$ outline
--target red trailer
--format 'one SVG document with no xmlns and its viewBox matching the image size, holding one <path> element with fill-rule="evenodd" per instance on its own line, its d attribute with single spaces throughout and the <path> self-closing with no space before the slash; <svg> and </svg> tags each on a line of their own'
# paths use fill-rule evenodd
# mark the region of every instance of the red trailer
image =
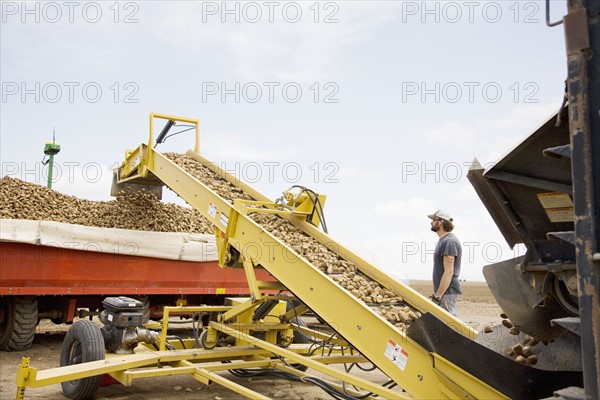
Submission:
<svg viewBox="0 0 600 400">
<path fill-rule="evenodd" d="M 249 291 L 243 269 L 229 268 L 223 269 L 218 266 L 213 235 L 201 235 L 201 243 L 189 241 L 189 235 L 165 233 L 128 231 L 119 229 L 93 228 L 43 221 L 1 220 L 2 233 L 0 244 L 0 348 L 8 350 L 23 350 L 32 344 L 38 320 L 48 318 L 57 323 L 71 323 L 76 316 L 94 315 L 102 306 L 102 299 L 107 296 L 124 295 L 140 299 L 145 305 L 148 317 L 161 317 L 163 305 L 173 305 L 180 299 L 191 305 L 207 304 L 214 305 L 222 304 L 226 296 L 248 295 Z M 261 280 L 273 280 L 265 270 L 257 270 L 257 278 Z M 176 247 L 177 238 L 187 238 L 188 242 Z"/>
</svg>

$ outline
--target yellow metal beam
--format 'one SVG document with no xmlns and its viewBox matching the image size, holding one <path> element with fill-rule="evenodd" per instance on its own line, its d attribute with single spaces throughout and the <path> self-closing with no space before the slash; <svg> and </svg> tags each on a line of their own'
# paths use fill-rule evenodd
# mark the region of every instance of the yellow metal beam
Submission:
<svg viewBox="0 0 600 400">
<path fill-rule="evenodd" d="M 265 299 L 261 296 L 257 299 L 253 299 L 251 298 L 233 307 L 228 311 L 222 315 L 222 321 L 225 322 L 229 321 L 263 303 Z"/>
<path fill-rule="evenodd" d="M 211 365 L 204 365 L 201 367 L 211 372 L 224 371 L 234 369 L 259 368 L 272 368 L 276 361 L 271 359 L 262 359 L 264 360 L 242 361 L 236 361 L 229 363 L 223 363 Z"/>
<path fill-rule="evenodd" d="M 204 383 L 207 379 L 210 384 L 211 381 L 219 384 L 235 392 L 245 396 L 250 399 L 265 400 L 269 400 L 269 398 L 257 392 L 251 390 L 219 375 L 203 368 L 197 368 L 195 373 L 194 378 Z"/>
<path fill-rule="evenodd" d="M 324 364 L 340 364 L 345 363 L 343 364 L 360 363 L 368 363 L 369 361 L 363 356 L 359 354 L 352 355 L 314 355 L 310 356 L 311 359 L 320 362 Z"/>
<path fill-rule="evenodd" d="M 146 366 L 154 364 L 157 359 L 157 355 L 153 353 L 146 353 L 148 354 L 130 355 L 115 357 L 109 359 L 90 362 L 77 364 L 40 371 L 30 375 L 26 386 L 35 387 L 40 387 L 72 380 L 76 380 L 89 377 L 126 369 Z"/>
<path fill-rule="evenodd" d="M 147 175 L 141 176 L 141 168 L 143 164 L 144 160 L 146 156 L 147 146 L 143 144 L 139 146 L 139 147 L 132 151 L 127 152 L 125 161 L 120 165 L 117 176 L 119 182 L 123 182 L 128 180 L 142 177 L 143 179 Z"/>
<path fill-rule="evenodd" d="M 287 288 L 279 282 L 273 281 L 257 281 L 257 284 L 260 289 L 267 290 L 287 290 Z"/>
<path fill-rule="evenodd" d="M 292 309 L 284 314 L 283 318 L 288 321 L 295 317 L 296 317 L 300 316 L 309 311 L 310 311 L 306 305 L 302 304 L 301 304 L 296 307 Z"/>
<path fill-rule="evenodd" d="M 269 355 L 264 350 L 260 350 L 252 346 L 236 346 L 234 347 L 218 347 L 212 350 L 198 349 L 192 349 L 172 351 L 153 351 L 145 348 L 144 354 L 146 353 L 155 355 L 157 363 L 170 363 L 185 360 L 193 362 L 207 362 L 228 360 L 246 357 L 261 356 Z M 139 345 L 136 350 L 141 349 Z"/>
<path fill-rule="evenodd" d="M 252 304 L 261 297 L 259 286 L 258 287 L 256 276 L 254 270 L 254 264 L 252 260 L 244 257 L 243 263 L 245 274 L 247 281 L 250 293 L 251 299 Z"/>
<path fill-rule="evenodd" d="M 395 399 L 399 398 L 398 392 L 374 384 L 364 379 L 345 373 L 319 362 L 295 353 L 286 349 L 259 339 L 232 328 L 225 324 L 219 323 L 212 321 L 210 326 L 237 339 L 240 339 L 285 358 L 301 364 L 337 379 L 344 381 L 368 391 L 372 392 L 389 399 Z"/>
<path fill-rule="evenodd" d="M 16 378 L 16 382 L 17 390 L 15 398 L 17 400 L 24 400 L 25 389 L 28 385 L 29 382 L 35 380 L 37 373 L 36 369 L 30 367 L 30 357 L 22 357 L 22 360 L 18 367 Z"/>
<path fill-rule="evenodd" d="M 269 351 L 252 346 L 241 346 L 217 348 L 209 351 L 202 349 L 192 349 L 172 351 L 153 351 L 141 345 L 135 349 L 136 353 L 125 355 L 108 354 L 105 360 L 83 363 L 41 371 L 29 366 L 29 358 L 24 357 L 18 368 L 16 380 L 17 391 L 15 398 L 23 400 L 26 386 L 36 388 L 72 380 L 76 380 L 108 373 L 125 385 L 130 385 L 134 379 L 183 374 L 187 374 L 196 378 L 206 379 L 197 374 L 198 368 L 192 364 L 200 362 L 207 363 L 220 363 L 208 369 L 221 370 L 221 366 L 229 366 L 229 368 L 246 368 L 269 365 L 274 361 L 267 358 L 273 354 Z M 245 359 L 251 357 L 260 359 L 243 363 L 219 364 L 224 361 Z M 306 354 L 309 346 L 293 348 L 293 353 Z M 158 365 L 162 367 L 149 368 Z"/>
<path fill-rule="evenodd" d="M 133 379 L 157 377 L 161 377 L 185 374 L 191 375 L 195 374 L 196 366 L 192 365 L 186 365 L 189 363 L 179 362 L 173 366 L 171 365 L 164 365 L 158 368 L 149 368 L 129 370 L 122 370 L 109 373 L 110 377 L 111 376 L 125 386 L 131 386 Z"/>
<path fill-rule="evenodd" d="M 459 387 L 453 382 L 445 376 L 436 370 L 437 375 L 439 380 L 443 383 L 440 387 L 442 393 L 450 399 L 477 400 L 467 392 Z"/>
</svg>

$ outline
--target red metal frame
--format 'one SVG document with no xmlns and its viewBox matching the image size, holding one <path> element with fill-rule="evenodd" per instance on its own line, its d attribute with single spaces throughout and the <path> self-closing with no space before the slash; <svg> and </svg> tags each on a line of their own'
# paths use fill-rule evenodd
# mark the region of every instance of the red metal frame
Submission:
<svg viewBox="0 0 600 400">
<path fill-rule="evenodd" d="M 244 269 L 233 268 L 221 269 L 216 261 L 194 262 L 170 260 L 126 255 L 95 252 L 11 242 L 0 242 L 0 295 L 108 295 L 193 294 L 244 295 L 249 294 Z M 274 281 L 267 271 L 259 269 L 256 273 L 257 280 Z"/>
</svg>

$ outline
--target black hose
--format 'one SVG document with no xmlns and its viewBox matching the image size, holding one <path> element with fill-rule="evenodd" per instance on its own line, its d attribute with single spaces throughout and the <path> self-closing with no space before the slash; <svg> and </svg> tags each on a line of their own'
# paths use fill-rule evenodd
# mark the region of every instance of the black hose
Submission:
<svg viewBox="0 0 600 400">
<path fill-rule="evenodd" d="M 318 378 L 314 377 L 304 377 L 301 381 L 311 383 L 319 387 L 335 399 L 346 400 L 355 400 L 360 399 L 351 395 L 341 392 L 332 386 L 328 383 Z"/>
<path fill-rule="evenodd" d="M 317 216 L 325 233 L 329 233 L 325 219 L 322 203 L 321 203 L 317 193 L 312 190 L 300 185 L 294 185 L 290 188 L 297 188 L 301 189 L 301 193 L 304 192 L 307 194 L 313 205 L 313 212 L 306 221 L 314 225 L 311 220 L 315 211 L 317 214 Z"/>
<path fill-rule="evenodd" d="M 166 336 L 166 339 L 174 339 L 178 340 L 181 344 L 183 349 L 186 349 L 186 347 L 181 337 L 179 336 L 174 335 L 173 335 Z M 175 348 L 172 346 L 174 351 Z M 169 344 L 168 341 L 167 344 Z"/>
</svg>

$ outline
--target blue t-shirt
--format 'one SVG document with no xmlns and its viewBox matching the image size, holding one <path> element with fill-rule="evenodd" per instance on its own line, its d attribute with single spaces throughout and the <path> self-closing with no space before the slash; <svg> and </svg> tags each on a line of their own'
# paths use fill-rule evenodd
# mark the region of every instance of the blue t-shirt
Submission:
<svg viewBox="0 0 600 400">
<path fill-rule="evenodd" d="M 458 277 L 460 272 L 462 251 L 460 242 L 456 236 L 450 232 L 440 239 L 437 244 L 434 253 L 434 263 L 433 274 L 434 294 L 438 290 L 444 271 L 443 257 L 446 256 L 455 256 L 453 276 L 450 284 L 446 292 L 449 294 L 458 294 L 462 293 Z"/>
</svg>

